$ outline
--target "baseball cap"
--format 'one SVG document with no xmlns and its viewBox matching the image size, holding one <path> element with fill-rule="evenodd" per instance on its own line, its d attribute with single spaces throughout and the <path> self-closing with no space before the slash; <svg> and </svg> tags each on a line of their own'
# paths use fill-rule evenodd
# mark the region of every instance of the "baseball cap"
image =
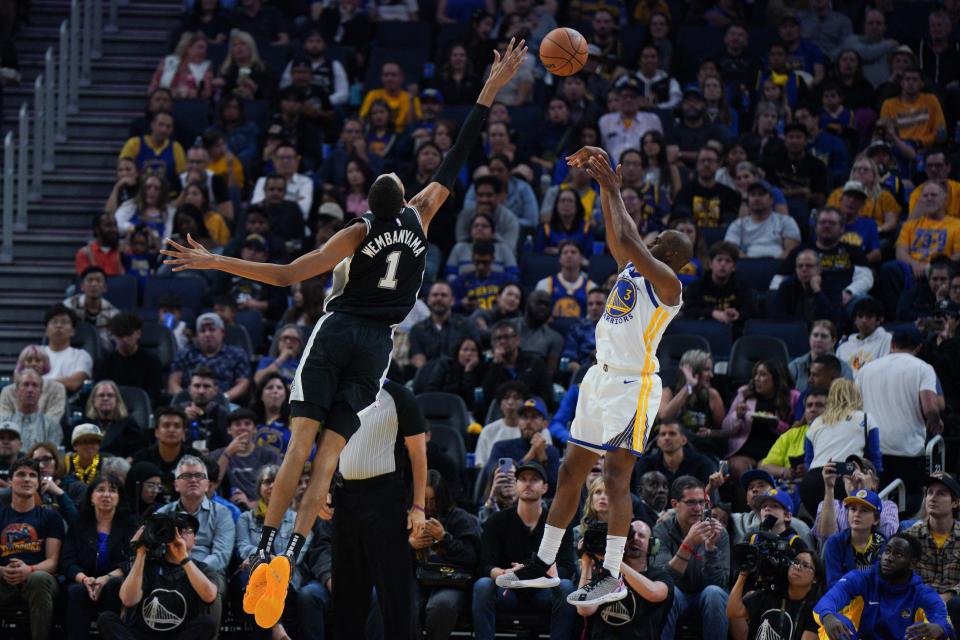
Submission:
<svg viewBox="0 0 960 640">
<path fill-rule="evenodd" d="M 698 97 L 702 100 L 704 98 L 703 94 L 700 88 L 694 85 L 686 87 L 683 91 L 682 96 L 685 100 L 688 96 L 693 96 Z"/>
<path fill-rule="evenodd" d="M 85 423 L 77 426 L 74 429 L 71 436 L 71 445 L 76 444 L 78 440 L 85 438 L 95 438 L 102 441 L 103 437 L 103 434 L 97 425 L 90 423 Z"/>
<path fill-rule="evenodd" d="M 878 476 L 876 467 L 873 462 L 866 458 L 864 458 L 855 454 L 851 454 L 846 458 L 845 462 L 855 462 L 861 470 L 863 472 L 869 471 Z"/>
<path fill-rule="evenodd" d="M 538 398 L 534 397 L 526 400 L 520 408 L 520 414 L 529 408 L 541 414 L 544 418 L 548 417 L 547 410 L 543 401 Z"/>
<path fill-rule="evenodd" d="M 516 467 L 514 476 L 519 477 L 520 473 L 524 471 L 532 471 L 538 474 L 544 482 L 547 482 L 547 475 L 545 469 L 539 462 L 533 461 L 529 461 Z"/>
<path fill-rule="evenodd" d="M 876 140 L 869 145 L 866 151 L 868 157 L 878 152 L 884 151 L 888 153 L 892 153 L 890 145 L 886 142 L 882 140 Z"/>
<path fill-rule="evenodd" d="M 878 513 L 882 511 L 882 504 L 879 495 L 873 491 L 865 489 L 859 489 L 854 495 L 844 498 L 843 505 L 858 504 L 867 506 L 873 509 Z"/>
<path fill-rule="evenodd" d="M 747 191 L 748 193 L 757 189 L 761 189 L 769 194 L 773 194 L 773 189 L 769 182 L 765 180 L 756 180 L 749 185 Z"/>
<path fill-rule="evenodd" d="M 776 483 L 772 475 L 767 471 L 760 469 L 752 469 L 741 475 L 740 480 L 741 487 L 745 490 L 753 480 L 762 480 L 768 483 L 771 487 L 775 487 Z"/>
<path fill-rule="evenodd" d="M 21 436 L 21 431 L 19 425 L 12 421 L 6 421 L 0 422 L 0 432 L 9 432 L 15 434 L 19 439 Z"/>
<path fill-rule="evenodd" d="M 420 100 L 423 101 L 427 100 L 431 100 L 440 104 L 444 104 L 444 97 L 442 93 L 437 89 L 433 88 L 427 88 L 422 90 L 420 94 Z"/>
<path fill-rule="evenodd" d="M 864 186 L 860 181 L 850 180 L 845 183 L 843 189 L 843 194 L 852 193 L 857 193 L 865 198 L 869 197 Z"/>
<path fill-rule="evenodd" d="M 637 79 L 631 75 L 623 75 L 615 82 L 614 87 L 617 91 L 623 91 L 625 88 L 639 93 L 641 92 Z"/>
<path fill-rule="evenodd" d="M 318 214 L 320 216 L 326 216 L 341 221 L 344 219 L 344 213 L 342 208 L 338 204 L 331 202 L 326 202 L 319 207 Z"/>
<path fill-rule="evenodd" d="M 923 336 L 919 329 L 914 324 L 900 325 L 894 332 L 892 338 L 892 343 L 902 349 L 913 349 L 923 343 Z"/>
<path fill-rule="evenodd" d="M 262 250 L 266 251 L 268 246 L 266 239 L 260 234 L 248 234 L 245 238 L 243 246 L 245 247 L 252 246 L 258 247 Z"/>
<path fill-rule="evenodd" d="M 947 473 L 943 472 L 935 472 L 926 477 L 922 483 L 925 488 L 934 483 L 939 483 L 947 487 L 951 492 L 955 498 L 960 498 L 960 483 Z"/>
<path fill-rule="evenodd" d="M 759 511 L 765 503 L 772 501 L 776 502 L 784 508 L 787 513 L 792 515 L 793 501 L 786 493 L 776 489 L 772 489 L 767 492 L 755 498 L 752 505 L 754 509 Z"/>
<path fill-rule="evenodd" d="M 196 331 L 199 332 L 204 324 L 211 323 L 220 329 L 224 329 L 224 324 L 219 315 L 213 312 L 208 312 L 199 316 L 196 321 Z"/>
</svg>

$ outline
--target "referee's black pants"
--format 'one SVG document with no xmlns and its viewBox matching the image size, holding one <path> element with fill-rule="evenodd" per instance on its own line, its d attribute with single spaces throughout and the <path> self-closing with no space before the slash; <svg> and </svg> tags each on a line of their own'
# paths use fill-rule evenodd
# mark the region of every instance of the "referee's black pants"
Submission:
<svg viewBox="0 0 960 640">
<path fill-rule="evenodd" d="M 332 587 L 332 613 L 335 640 L 357 640 L 359 630 L 364 629 L 371 604 L 372 591 L 375 586 L 384 629 L 384 639 L 408 640 L 414 636 L 412 555 L 406 527 L 406 487 L 399 474 L 391 473 L 366 480 L 344 480 L 337 483 L 334 496 Z"/>
</svg>

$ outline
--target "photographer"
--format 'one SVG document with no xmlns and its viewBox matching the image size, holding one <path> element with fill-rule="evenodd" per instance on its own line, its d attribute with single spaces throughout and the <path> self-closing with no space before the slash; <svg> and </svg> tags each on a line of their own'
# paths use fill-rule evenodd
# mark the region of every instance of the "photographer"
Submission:
<svg viewBox="0 0 960 640">
<path fill-rule="evenodd" d="M 783 640 L 816 640 L 818 625 L 813 616 L 813 608 L 820 596 L 824 578 L 823 564 L 814 552 L 804 550 L 796 554 L 787 573 L 787 585 L 785 590 L 760 589 L 744 595 L 745 586 L 752 572 L 742 567 L 729 596 L 726 615 L 731 619 L 746 619 L 749 626 L 747 638 L 753 640 L 770 637 L 777 637 Z"/>
<path fill-rule="evenodd" d="M 628 588 L 628 596 L 620 601 L 598 606 L 577 606 L 578 613 L 585 618 L 590 618 L 592 630 L 589 636 L 590 640 L 603 640 L 626 637 L 647 640 L 659 640 L 669 611 L 672 605 L 674 581 L 670 571 L 649 566 L 652 539 L 650 527 L 642 521 L 637 520 L 632 523 L 621 566 L 621 573 Z M 585 533 L 583 553 L 581 557 L 581 587 L 591 580 L 594 563 L 601 563 L 606 544 L 606 527 L 597 530 L 598 536 L 589 530 Z"/>
<path fill-rule="evenodd" d="M 134 640 L 163 634 L 183 640 L 207 640 L 216 634 L 218 625 L 216 618 L 204 611 L 217 600 L 218 590 L 212 579 L 213 573 L 203 563 L 190 558 L 196 539 L 196 532 L 200 524 L 194 516 L 180 512 L 173 514 L 155 514 L 132 536 L 132 542 L 137 544 L 135 559 L 126 578 L 120 588 L 119 597 L 125 609 L 123 618 L 115 612 L 103 612 L 98 618 L 101 636 L 107 640 Z"/>
</svg>

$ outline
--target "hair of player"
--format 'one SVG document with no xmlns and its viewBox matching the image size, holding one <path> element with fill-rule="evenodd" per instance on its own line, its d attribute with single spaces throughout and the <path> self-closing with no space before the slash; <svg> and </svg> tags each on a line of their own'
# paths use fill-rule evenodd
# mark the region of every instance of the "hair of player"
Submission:
<svg viewBox="0 0 960 640">
<path fill-rule="evenodd" d="M 404 194 L 396 180 L 388 175 L 381 175 L 374 182 L 370 188 L 368 195 L 368 203 L 371 211 L 375 217 L 381 220 L 390 220 L 398 217 L 403 206 Z"/>
</svg>

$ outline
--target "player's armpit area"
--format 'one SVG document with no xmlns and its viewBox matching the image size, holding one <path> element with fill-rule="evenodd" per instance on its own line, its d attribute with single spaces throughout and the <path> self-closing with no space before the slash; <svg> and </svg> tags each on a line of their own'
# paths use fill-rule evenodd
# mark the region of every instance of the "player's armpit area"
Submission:
<svg viewBox="0 0 960 640">
<path fill-rule="evenodd" d="M 415 208 L 419 212 L 421 219 L 424 233 L 426 233 L 429 225 L 433 218 L 450 195 L 450 191 L 443 185 L 438 182 L 431 182 L 425 187 L 408 202 L 408 205 Z"/>
</svg>

